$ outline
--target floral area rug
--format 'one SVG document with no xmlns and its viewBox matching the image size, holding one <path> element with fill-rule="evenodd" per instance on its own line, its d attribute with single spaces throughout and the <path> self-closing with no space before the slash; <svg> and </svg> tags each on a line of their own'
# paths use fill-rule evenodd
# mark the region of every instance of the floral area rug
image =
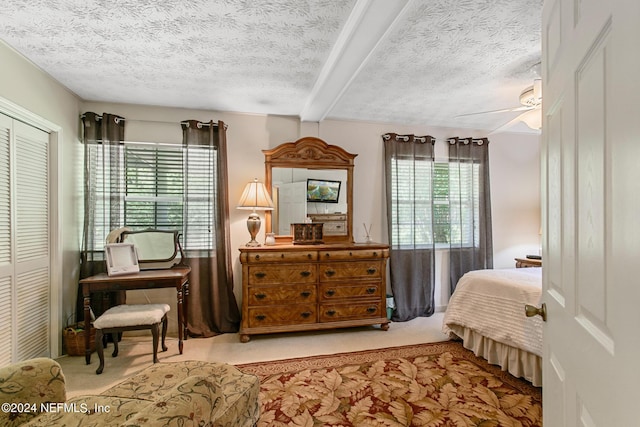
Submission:
<svg viewBox="0 0 640 427">
<path fill-rule="evenodd" d="M 261 386 L 259 397 L 261 413 L 258 426 L 392 426 L 466 426 L 492 427 L 497 426 L 542 426 L 542 398 L 540 389 L 523 380 L 516 378 L 479 358 L 456 342 L 439 343 L 387 348 L 376 350 L 239 365 L 238 369 L 260 376 Z"/>
</svg>

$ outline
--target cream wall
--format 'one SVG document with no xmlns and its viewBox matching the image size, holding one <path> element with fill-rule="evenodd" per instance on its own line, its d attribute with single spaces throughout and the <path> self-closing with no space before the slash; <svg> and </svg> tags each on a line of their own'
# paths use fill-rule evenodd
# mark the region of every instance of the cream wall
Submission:
<svg viewBox="0 0 640 427">
<path fill-rule="evenodd" d="M 480 137 L 487 136 L 480 131 L 348 121 L 326 120 L 320 123 L 301 123 L 297 118 L 118 104 L 82 102 L 72 93 L 5 45 L 0 42 L 0 97 L 20 106 L 60 126 L 63 136 L 60 146 L 60 192 L 56 195 L 61 207 L 60 230 L 62 253 L 62 322 L 75 311 L 79 254 L 82 222 L 82 152 L 79 140 L 79 114 L 84 111 L 107 112 L 121 115 L 130 120 L 127 124 L 128 139 L 143 139 L 153 122 L 165 122 L 152 137 L 159 140 L 181 138 L 179 122 L 186 119 L 223 120 L 228 126 L 229 191 L 231 196 L 231 244 L 236 249 L 250 238 L 245 224 L 247 213 L 234 208 L 246 182 L 255 177 L 264 180 L 264 159 L 261 151 L 304 136 L 316 136 L 356 154 L 354 175 L 354 234 L 357 241 L 364 240 L 363 224 L 372 225 L 371 234 L 374 239 L 387 243 L 384 186 L 382 134 L 387 132 L 429 134 L 437 138 L 436 152 L 439 157 L 446 157 L 445 138 L 453 135 Z M 536 252 L 539 245 L 539 137 L 502 133 L 492 136 L 490 145 L 493 210 L 495 268 L 512 267 L 514 257 Z M 241 298 L 239 253 L 235 252 L 233 258 L 235 290 L 239 303 Z M 437 306 L 446 305 L 448 293 L 438 291 Z M 447 287 L 447 274 L 444 268 L 437 278 Z M 446 256 L 438 254 L 437 265 L 446 266 Z M 264 240 L 264 226 L 258 238 Z M 137 298 L 148 299 L 144 294 Z"/>
<path fill-rule="evenodd" d="M 56 125 L 61 129 L 57 153 L 51 153 L 61 172 L 57 180 L 58 186 L 49 190 L 60 208 L 59 215 L 53 214 L 50 219 L 53 227 L 59 224 L 59 235 L 60 263 L 52 266 L 53 279 L 61 289 L 51 297 L 54 304 L 61 298 L 63 309 L 54 323 L 61 332 L 67 320 L 75 311 L 75 306 L 79 257 L 78 249 L 81 237 L 81 224 L 78 220 L 82 194 L 81 155 L 78 133 L 79 98 L 30 62 L 0 41 L 0 97 L 5 105 L 12 104 Z M 58 333 L 57 345 L 61 346 L 62 334 Z"/>
<path fill-rule="evenodd" d="M 121 115 L 128 119 L 126 137 L 130 140 L 142 140 L 144 136 L 160 140 L 178 140 L 181 136 L 179 122 L 186 119 L 222 120 L 227 124 L 230 206 L 232 247 L 237 248 L 249 240 L 246 224 L 247 212 L 234 209 L 245 184 L 253 178 L 264 179 L 264 158 L 261 150 L 273 148 L 282 143 L 292 141 L 304 136 L 315 136 L 359 155 L 355 158 L 354 179 L 354 237 L 356 241 L 364 241 L 364 223 L 371 226 L 371 236 L 375 240 L 387 243 L 386 206 L 384 191 L 384 155 L 381 135 L 387 132 L 429 134 L 436 138 L 436 157 L 447 158 L 446 138 L 452 136 L 485 137 L 485 132 L 459 129 L 334 120 L 326 120 L 320 123 L 301 123 L 297 118 L 169 108 L 88 102 L 83 104 L 83 111 L 107 112 Z M 494 237 L 494 267 L 499 268 L 514 267 L 514 257 L 538 252 L 540 219 L 539 206 L 539 136 L 518 134 L 501 134 L 490 137 L 490 164 Z M 436 304 L 441 311 L 448 302 L 448 260 L 446 251 L 437 251 Z M 238 258 L 239 252 L 233 252 L 235 291 L 239 304 L 241 300 L 241 268 Z M 159 125 L 150 121 L 170 122 L 154 133 L 151 129 Z M 264 241 L 264 224 L 257 239 Z M 135 297 L 149 302 L 149 295 Z"/>
</svg>

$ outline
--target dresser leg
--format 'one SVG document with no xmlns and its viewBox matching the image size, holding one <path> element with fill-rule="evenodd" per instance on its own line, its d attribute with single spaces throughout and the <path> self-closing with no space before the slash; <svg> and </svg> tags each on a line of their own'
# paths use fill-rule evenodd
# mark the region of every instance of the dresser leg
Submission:
<svg viewBox="0 0 640 427">
<path fill-rule="evenodd" d="M 249 342 L 250 340 L 250 336 L 246 334 L 241 334 L 240 337 L 240 342 L 245 343 Z"/>
<path fill-rule="evenodd" d="M 386 331 L 389 329 L 389 324 L 387 323 L 382 323 L 380 326 L 381 330 Z"/>
</svg>

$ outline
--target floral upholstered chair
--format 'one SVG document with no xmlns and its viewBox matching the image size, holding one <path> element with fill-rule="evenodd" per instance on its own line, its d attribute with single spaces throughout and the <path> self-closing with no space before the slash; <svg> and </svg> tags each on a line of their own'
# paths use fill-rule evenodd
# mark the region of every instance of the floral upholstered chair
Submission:
<svg viewBox="0 0 640 427">
<path fill-rule="evenodd" d="M 18 426 L 36 417 L 47 404 L 66 402 L 65 379 L 59 364 L 53 360 L 46 358 L 37 358 L 22 362 L 16 363 L 0 369 L 0 402 L 2 406 L 0 413 L 0 426 Z"/>
<path fill-rule="evenodd" d="M 63 425 L 102 427 L 129 426 L 209 426 L 250 427 L 255 425 L 259 417 L 259 381 L 256 376 L 244 373 L 233 366 L 214 362 L 190 361 L 155 364 L 98 395 L 79 396 L 65 401 L 64 377 L 58 364 L 51 359 L 36 359 L 0 369 L 0 403 L 13 402 L 16 412 L 0 411 L 0 426 L 49 427 Z M 31 412 L 31 405 L 26 411 L 24 403 L 33 404 L 36 411 Z M 56 402 L 64 402 L 64 406 L 55 406 Z M 46 402 L 52 402 L 49 411 Z"/>
</svg>

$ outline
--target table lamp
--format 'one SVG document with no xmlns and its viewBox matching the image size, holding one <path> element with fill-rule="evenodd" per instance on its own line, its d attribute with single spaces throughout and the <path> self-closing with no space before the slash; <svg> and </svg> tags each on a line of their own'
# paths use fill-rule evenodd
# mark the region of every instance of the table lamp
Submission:
<svg viewBox="0 0 640 427">
<path fill-rule="evenodd" d="M 262 246 L 255 239 L 256 236 L 261 226 L 261 221 L 259 216 L 256 212 L 256 210 L 274 210 L 274 205 L 263 183 L 258 182 L 256 177 L 253 182 L 249 182 L 246 186 L 237 207 L 239 209 L 249 209 L 253 211 L 249 216 L 247 222 L 247 227 L 252 239 L 245 246 L 253 247 Z"/>
</svg>

